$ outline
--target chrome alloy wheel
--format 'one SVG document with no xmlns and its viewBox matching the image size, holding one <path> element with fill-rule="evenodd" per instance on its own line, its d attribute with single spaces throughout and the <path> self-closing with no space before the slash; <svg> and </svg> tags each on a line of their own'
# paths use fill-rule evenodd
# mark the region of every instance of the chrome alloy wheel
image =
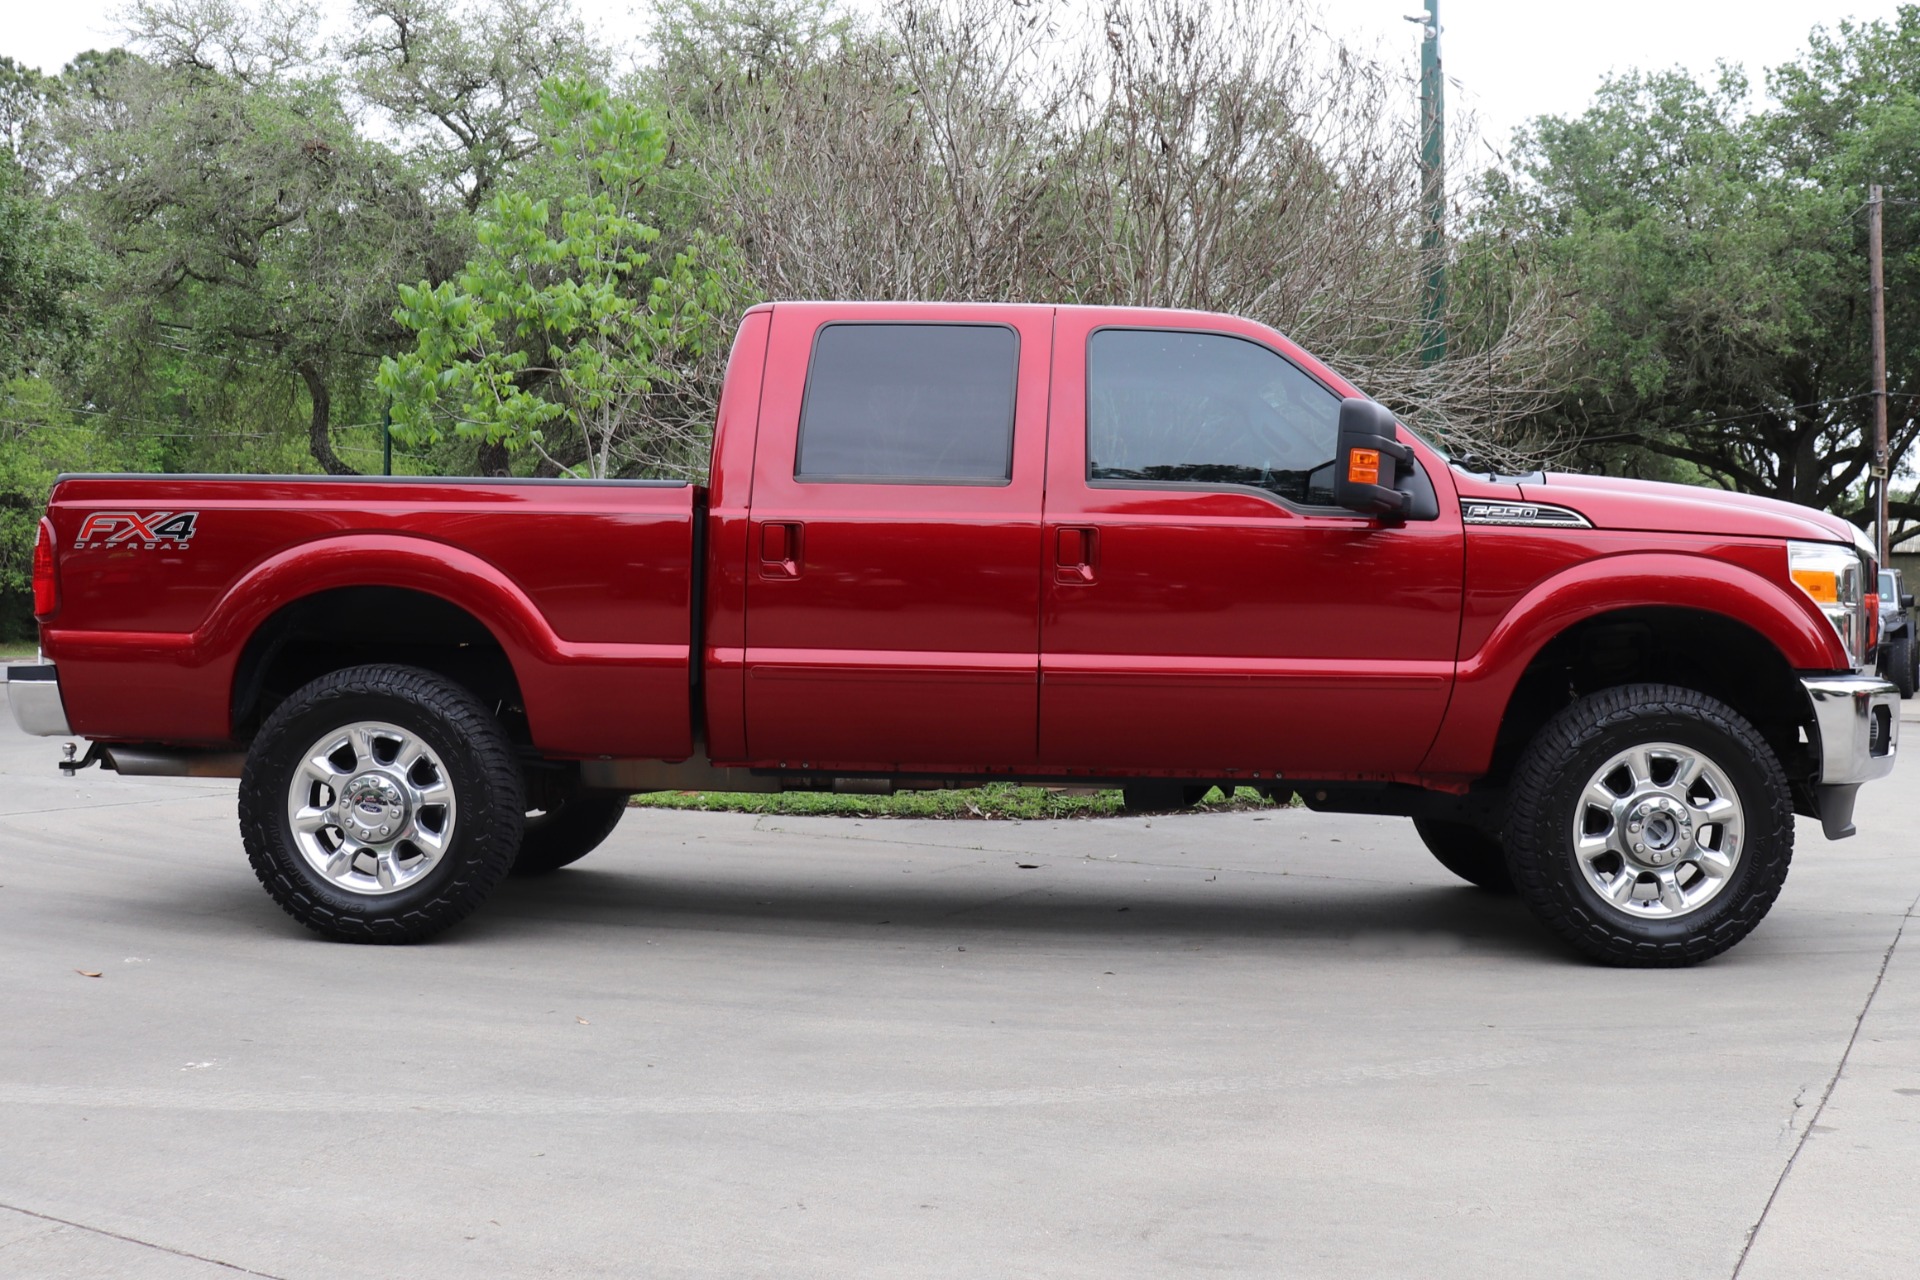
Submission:
<svg viewBox="0 0 1920 1280">
<path fill-rule="evenodd" d="M 456 806 L 449 773 L 441 757 L 415 734 L 390 723 L 367 721 L 345 725 L 319 738 L 304 754 L 288 786 L 287 813 L 295 844 L 310 866 L 335 887 L 375 897 L 405 889 L 430 872 L 447 850 L 454 833 Z"/>
<path fill-rule="evenodd" d="M 1581 794 L 1573 821 L 1574 855 L 1589 885 L 1611 906 L 1636 918 L 1674 918 L 1702 908 L 1725 887 L 1738 865 L 1745 832 L 1744 810 L 1727 774 L 1703 752 L 1665 742 L 1640 745 L 1614 755 L 1593 774 Z"/>
</svg>

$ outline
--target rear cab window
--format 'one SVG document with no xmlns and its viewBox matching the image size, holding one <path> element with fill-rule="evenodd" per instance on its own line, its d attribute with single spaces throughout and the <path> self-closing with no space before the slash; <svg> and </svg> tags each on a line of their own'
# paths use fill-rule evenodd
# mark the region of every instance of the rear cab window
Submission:
<svg viewBox="0 0 1920 1280">
<path fill-rule="evenodd" d="M 1012 477 L 1019 334 L 1011 327 L 991 324 L 855 322 L 824 324 L 816 334 L 802 402 L 792 477 L 804 483 L 1007 485 Z"/>
</svg>

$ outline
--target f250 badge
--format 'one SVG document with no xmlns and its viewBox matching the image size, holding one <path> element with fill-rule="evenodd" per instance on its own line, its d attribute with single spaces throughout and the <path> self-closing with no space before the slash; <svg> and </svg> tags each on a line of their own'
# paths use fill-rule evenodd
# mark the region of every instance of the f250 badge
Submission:
<svg viewBox="0 0 1920 1280">
<path fill-rule="evenodd" d="M 164 546 L 185 550 L 197 527 L 198 512 L 167 512 L 141 513 L 126 511 L 101 511 L 88 514 L 73 544 L 76 550 L 104 547 L 124 547 L 154 549 Z"/>
</svg>

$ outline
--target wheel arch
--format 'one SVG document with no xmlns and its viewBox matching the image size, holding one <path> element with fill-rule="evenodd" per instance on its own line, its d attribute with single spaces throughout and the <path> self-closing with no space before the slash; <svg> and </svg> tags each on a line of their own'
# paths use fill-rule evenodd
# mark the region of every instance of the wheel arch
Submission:
<svg viewBox="0 0 1920 1280">
<path fill-rule="evenodd" d="M 1670 605 L 1620 608 L 1589 616 L 1563 629 L 1535 652 L 1510 691 L 1503 707 L 1489 772 L 1497 780 L 1508 775 L 1523 748 L 1554 713 L 1573 699 L 1626 684 L 1655 683 L 1691 689 L 1724 703 L 1752 722 L 1773 748 L 1791 777 L 1800 772 L 1812 713 L 1802 685 L 1784 654 L 1768 637 L 1744 621 L 1709 610 Z"/>
<path fill-rule="evenodd" d="M 304 684 L 337 670 L 376 663 L 408 665 L 432 671 L 471 691 L 501 719 L 516 740 L 527 741 L 527 725 L 520 685 L 511 659 L 491 628 L 471 610 L 443 596 L 414 587 L 360 584 L 322 588 L 280 606 L 253 629 L 240 653 L 231 682 L 230 717 L 234 740 L 246 742 L 279 703 Z"/>
<path fill-rule="evenodd" d="M 480 557 L 436 541 L 408 535 L 351 534 L 293 547 L 253 568 L 231 587 L 195 637 L 206 650 L 236 654 L 229 689 L 229 724 L 236 740 L 244 740 L 289 688 L 275 688 L 274 677 L 290 670 L 309 678 L 368 662 L 404 662 L 442 673 L 490 702 L 510 697 L 517 707 L 528 667 L 558 643 L 537 609 L 518 587 Z"/>
<path fill-rule="evenodd" d="M 1478 651 L 1460 661 L 1454 698 L 1424 769 L 1430 773 L 1502 781 L 1516 751 L 1561 705 L 1599 689 L 1642 681 L 1677 684 L 1720 699 L 1754 722 L 1775 746 L 1791 775 L 1811 711 L 1795 672 L 1843 670 L 1846 658 L 1825 619 L 1778 584 L 1749 569 L 1704 555 L 1627 554 L 1584 562 L 1537 585 L 1511 608 Z"/>
</svg>

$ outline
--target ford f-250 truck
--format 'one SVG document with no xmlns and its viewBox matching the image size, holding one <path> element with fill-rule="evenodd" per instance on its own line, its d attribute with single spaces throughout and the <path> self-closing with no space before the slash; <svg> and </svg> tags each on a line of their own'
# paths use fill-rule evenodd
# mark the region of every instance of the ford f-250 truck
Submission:
<svg viewBox="0 0 1920 1280">
<path fill-rule="evenodd" d="M 34 562 L 43 661 L 10 669 L 11 707 L 27 731 L 90 740 L 65 761 L 136 774 L 239 776 L 239 822 L 251 866 L 275 902 L 323 936 L 376 943 L 424 939 L 473 912 L 507 874 L 562 867 L 606 838 L 633 792 L 680 788 L 885 790 L 1010 780 L 1123 786 L 1137 803 L 1182 804 L 1213 784 L 1252 786 L 1318 809 L 1408 816 L 1442 864 L 1478 886 L 1513 890 L 1575 949 L 1615 965 L 1683 965 L 1715 955 L 1755 928 L 1783 886 L 1799 812 L 1846 836 L 1858 786 L 1892 771 L 1898 742 L 1897 691 L 1867 671 L 1876 651 L 1876 563 L 1853 526 L 1817 511 L 1707 489 L 1555 474 L 1502 476 L 1455 464 L 1278 332 L 1225 315 L 1069 306 L 781 303 L 749 311 L 734 342 L 715 426 L 709 483 L 70 475 L 54 486 Z"/>
</svg>

